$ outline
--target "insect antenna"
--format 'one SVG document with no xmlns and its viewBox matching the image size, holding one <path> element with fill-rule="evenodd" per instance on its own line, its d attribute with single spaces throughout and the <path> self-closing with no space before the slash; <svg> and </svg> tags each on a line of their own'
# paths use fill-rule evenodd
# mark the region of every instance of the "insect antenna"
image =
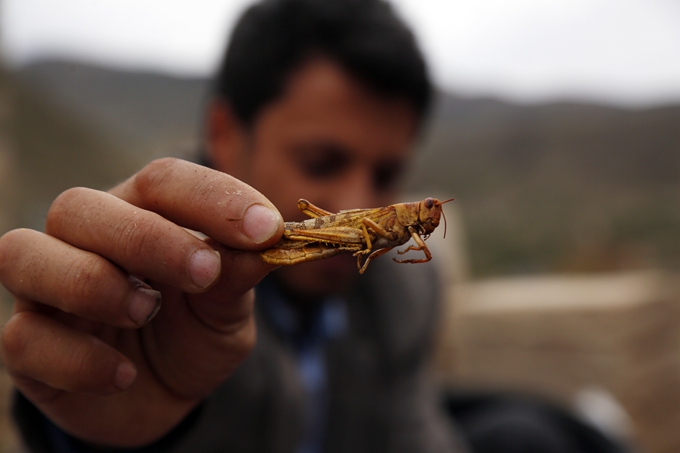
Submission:
<svg viewBox="0 0 680 453">
<path fill-rule="evenodd" d="M 441 212 L 442 214 L 443 219 L 444 217 L 444 238 L 446 237 L 447 225 L 447 223 L 444 211 L 443 212 L 443 208 Z M 446 203 L 454 200 L 454 198 L 453 198 L 443 201 L 439 202 L 439 206 L 440 206 Z"/>
</svg>

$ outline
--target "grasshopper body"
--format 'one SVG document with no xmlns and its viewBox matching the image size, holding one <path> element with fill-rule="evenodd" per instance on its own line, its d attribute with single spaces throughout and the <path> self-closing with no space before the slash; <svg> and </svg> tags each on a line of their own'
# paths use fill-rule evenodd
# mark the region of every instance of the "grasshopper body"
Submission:
<svg viewBox="0 0 680 453">
<path fill-rule="evenodd" d="M 419 202 L 401 203 L 379 208 L 344 210 L 335 214 L 316 207 L 306 200 L 300 199 L 297 207 L 312 218 L 299 222 L 286 222 L 283 236 L 280 241 L 271 248 L 261 253 L 263 260 L 269 264 L 290 265 L 331 257 L 343 253 L 351 252 L 356 258 L 360 274 L 364 272 L 372 259 L 379 257 L 393 248 L 404 244 L 413 238 L 417 245 L 397 252 L 401 255 L 409 251 L 423 251 L 425 258 L 416 259 L 394 260 L 400 263 L 423 263 L 431 260 L 432 256 L 424 241 L 438 227 L 442 211 L 442 204 L 452 200 L 441 201 L 434 198 L 427 198 Z"/>
</svg>

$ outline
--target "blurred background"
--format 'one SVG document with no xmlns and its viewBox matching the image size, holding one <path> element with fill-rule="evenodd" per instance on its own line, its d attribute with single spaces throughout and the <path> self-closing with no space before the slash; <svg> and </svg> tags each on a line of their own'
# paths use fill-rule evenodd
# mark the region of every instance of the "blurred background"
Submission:
<svg viewBox="0 0 680 453">
<path fill-rule="evenodd" d="M 454 230 L 441 245 L 448 288 L 449 313 L 443 333 L 439 367 L 444 383 L 461 387 L 508 388 L 531 391 L 567 404 L 600 401 L 600 407 L 620 408 L 600 418 L 618 435 L 634 437 L 646 452 L 680 452 L 680 337 L 678 275 L 680 268 L 680 3 L 673 0 L 475 0 L 392 0 L 395 7 L 415 31 L 428 60 L 439 95 L 409 178 L 407 191 L 456 198 L 451 205 Z M 104 189 L 129 176 L 148 161 L 161 156 L 193 157 L 200 146 L 202 112 L 212 72 L 216 69 L 232 25 L 249 1 L 92 0 L 0 0 L 0 234 L 19 226 L 41 229 L 49 203 L 65 188 L 80 185 Z M 0 424 L 0 451 L 17 451 L 6 420 Z M 1 305 L 6 319 L 9 303 Z"/>
</svg>

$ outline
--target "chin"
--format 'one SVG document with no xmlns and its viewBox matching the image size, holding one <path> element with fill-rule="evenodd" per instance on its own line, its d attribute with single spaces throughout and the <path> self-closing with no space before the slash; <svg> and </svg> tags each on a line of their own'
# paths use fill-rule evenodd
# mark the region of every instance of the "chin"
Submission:
<svg viewBox="0 0 680 453">
<path fill-rule="evenodd" d="M 355 258 L 348 253 L 327 259 L 314 261 L 293 266 L 283 266 L 275 271 L 276 277 L 285 288 L 293 294 L 306 298 L 319 298 L 334 294 L 345 293 L 354 283 L 359 275 Z"/>
</svg>

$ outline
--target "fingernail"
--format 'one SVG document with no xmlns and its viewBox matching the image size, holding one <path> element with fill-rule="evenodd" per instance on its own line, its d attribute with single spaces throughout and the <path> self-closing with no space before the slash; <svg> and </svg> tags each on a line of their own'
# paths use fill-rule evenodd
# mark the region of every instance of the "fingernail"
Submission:
<svg viewBox="0 0 680 453">
<path fill-rule="evenodd" d="M 278 212 L 259 204 L 255 204 L 248 208 L 242 220 L 242 227 L 244 232 L 251 240 L 257 244 L 265 242 L 277 233 L 282 220 Z"/>
<path fill-rule="evenodd" d="M 195 252 L 190 259 L 189 270 L 190 276 L 194 284 L 200 288 L 204 289 L 211 285 L 219 276 L 221 268 L 221 259 L 219 253 L 214 250 L 201 249 Z"/>
<path fill-rule="evenodd" d="M 134 381 L 136 377 L 136 369 L 131 363 L 127 362 L 122 362 L 119 366 L 116 372 L 114 380 L 114 385 L 120 390 L 124 390 L 131 386 Z"/>
<path fill-rule="evenodd" d="M 154 317 L 160 308 L 161 304 L 161 295 L 159 291 L 157 291 L 145 286 L 137 286 L 130 296 L 128 308 L 129 317 L 139 326 L 143 326 Z"/>
</svg>

